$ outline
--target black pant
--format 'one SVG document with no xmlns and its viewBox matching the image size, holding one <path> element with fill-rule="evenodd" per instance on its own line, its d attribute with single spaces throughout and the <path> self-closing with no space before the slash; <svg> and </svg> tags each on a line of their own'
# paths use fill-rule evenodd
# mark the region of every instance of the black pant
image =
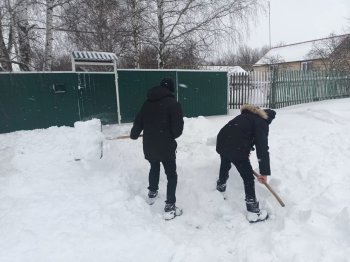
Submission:
<svg viewBox="0 0 350 262">
<path fill-rule="evenodd" d="M 167 198 L 166 203 L 169 204 L 175 204 L 176 202 L 176 195 L 175 197 L 177 182 L 176 163 L 176 159 L 171 159 L 173 160 L 164 161 L 162 162 L 167 178 L 168 183 L 167 184 Z M 154 191 L 158 190 L 160 171 L 160 162 L 154 162 L 149 161 L 151 166 L 149 174 L 149 185 L 148 189 L 152 191 Z"/>
<path fill-rule="evenodd" d="M 220 154 L 221 160 L 220 170 L 219 177 L 219 183 L 225 184 L 227 180 L 229 177 L 229 171 L 231 168 L 231 163 L 233 163 L 237 169 L 243 179 L 246 199 L 256 199 L 254 177 L 252 167 L 249 160 L 250 159 L 237 161 L 232 161 L 221 155 Z"/>
</svg>

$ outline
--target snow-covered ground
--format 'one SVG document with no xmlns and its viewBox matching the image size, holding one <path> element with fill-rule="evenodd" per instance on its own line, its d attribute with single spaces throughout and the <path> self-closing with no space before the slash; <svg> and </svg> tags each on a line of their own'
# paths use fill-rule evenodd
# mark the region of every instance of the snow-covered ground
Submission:
<svg viewBox="0 0 350 262">
<path fill-rule="evenodd" d="M 152 207 L 146 204 L 149 164 L 143 157 L 141 140 L 104 140 L 103 158 L 92 157 L 74 161 L 80 133 L 85 142 L 86 152 L 90 150 L 87 140 L 94 144 L 97 140 L 88 136 L 89 132 L 77 132 L 77 128 L 63 127 L 53 127 L 43 130 L 23 131 L 0 135 L 0 262 L 46 262 L 50 261 L 71 262 L 163 262 L 272 261 L 280 262 L 297 261 L 350 261 L 350 98 L 300 105 L 277 110 L 277 116 L 270 128 L 270 145 L 272 176 L 269 182 L 287 205 L 283 209 L 262 184 L 256 184 L 258 199 L 270 213 L 270 220 L 252 225 L 246 221 L 242 180 L 235 169 L 231 170 L 227 189 L 228 199 L 224 201 L 215 188 L 219 165 L 219 158 L 213 145 L 213 140 L 220 128 L 239 112 L 233 111 L 230 116 L 185 119 L 184 135 L 178 140 L 178 177 L 177 204 L 184 210 L 183 216 L 164 222 L 162 215 L 165 197 L 166 179 L 162 169 L 160 185 L 160 197 Z M 128 134 L 131 124 L 119 126 L 104 126 L 105 138 Z M 256 156 L 252 154 L 252 165 L 257 168 Z"/>
</svg>

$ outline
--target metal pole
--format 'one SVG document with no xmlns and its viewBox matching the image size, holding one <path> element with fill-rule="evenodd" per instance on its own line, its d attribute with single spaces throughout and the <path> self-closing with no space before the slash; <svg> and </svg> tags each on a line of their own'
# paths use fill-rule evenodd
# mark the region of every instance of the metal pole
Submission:
<svg viewBox="0 0 350 262">
<path fill-rule="evenodd" d="M 114 60 L 114 68 L 115 78 L 116 94 L 117 104 L 118 124 L 122 123 L 121 122 L 120 106 L 119 91 L 118 81 L 117 66 L 117 62 L 118 61 Z"/>
<path fill-rule="evenodd" d="M 176 97 L 178 102 L 179 100 L 179 90 L 178 75 L 178 70 L 176 70 L 175 73 L 175 77 L 176 79 L 175 80 L 176 84 L 175 82 L 176 90 Z"/>
<path fill-rule="evenodd" d="M 270 9 L 270 1 L 268 1 L 268 5 L 269 15 L 269 46 L 271 50 L 271 16 L 270 12 L 271 14 Z"/>
<path fill-rule="evenodd" d="M 72 52 L 71 56 L 72 70 L 74 72 L 76 72 L 76 69 L 75 60 Z"/>
</svg>

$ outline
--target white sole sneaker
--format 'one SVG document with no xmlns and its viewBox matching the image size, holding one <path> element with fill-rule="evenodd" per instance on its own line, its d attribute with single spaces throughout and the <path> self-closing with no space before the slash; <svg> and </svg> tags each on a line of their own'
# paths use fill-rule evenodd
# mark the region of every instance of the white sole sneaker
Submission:
<svg viewBox="0 0 350 262">
<path fill-rule="evenodd" d="M 260 211 L 259 213 L 247 212 L 247 219 L 249 222 L 250 223 L 254 223 L 264 221 L 268 219 L 268 214 L 266 210 L 260 209 Z"/>
<path fill-rule="evenodd" d="M 183 212 L 180 208 L 176 207 L 175 210 L 170 211 L 168 212 L 164 212 L 163 218 L 166 220 L 170 220 L 175 218 L 176 216 L 180 216 L 184 213 Z"/>
</svg>

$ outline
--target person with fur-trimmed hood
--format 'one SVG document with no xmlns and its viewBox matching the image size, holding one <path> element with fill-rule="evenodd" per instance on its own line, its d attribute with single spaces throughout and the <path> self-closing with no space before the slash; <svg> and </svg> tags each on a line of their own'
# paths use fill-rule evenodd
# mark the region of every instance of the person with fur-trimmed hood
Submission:
<svg viewBox="0 0 350 262">
<path fill-rule="evenodd" d="M 143 130 L 143 149 L 145 158 L 150 162 L 148 200 L 149 204 L 153 204 L 158 194 L 158 188 L 160 173 L 160 162 L 163 166 L 167 177 L 167 195 L 164 218 L 168 220 L 173 218 L 182 214 L 182 210 L 175 206 L 176 198 L 175 194 L 177 185 L 176 158 L 176 152 L 177 144 L 175 139 L 181 136 L 184 124 L 181 106 L 176 100 L 174 95 L 175 87 L 173 80 L 169 78 L 165 78 L 161 80 L 160 85 L 152 88 L 148 91 L 147 98 L 138 114 L 133 124 L 130 135 L 130 139 L 137 139 Z"/>
<path fill-rule="evenodd" d="M 257 180 L 262 183 L 267 181 L 267 177 L 271 175 L 270 168 L 270 163 L 268 142 L 269 126 L 277 113 L 271 109 L 261 109 L 257 106 L 246 104 L 241 107 L 241 114 L 230 121 L 221 129 L 217 136 L 216 152 L 220 154 L 221 160 L 219 175 L 217 182 L 217 190 L 222 193 L 226 191 L 226 183 L 229 176 L 229 171 L 231 168 L 231 162 L 236 167 L 244 183 L 246 207 L 247 207 L 247 218 L 249 222 L 257 222 L 266 220 L 269 217 L 267 211 L 259 208 L 259 203 L 256 199 L 253 170 L 249 159 L 250 153 L 255 147 L 259 165 L 260 175 Z"/>
</svg>

